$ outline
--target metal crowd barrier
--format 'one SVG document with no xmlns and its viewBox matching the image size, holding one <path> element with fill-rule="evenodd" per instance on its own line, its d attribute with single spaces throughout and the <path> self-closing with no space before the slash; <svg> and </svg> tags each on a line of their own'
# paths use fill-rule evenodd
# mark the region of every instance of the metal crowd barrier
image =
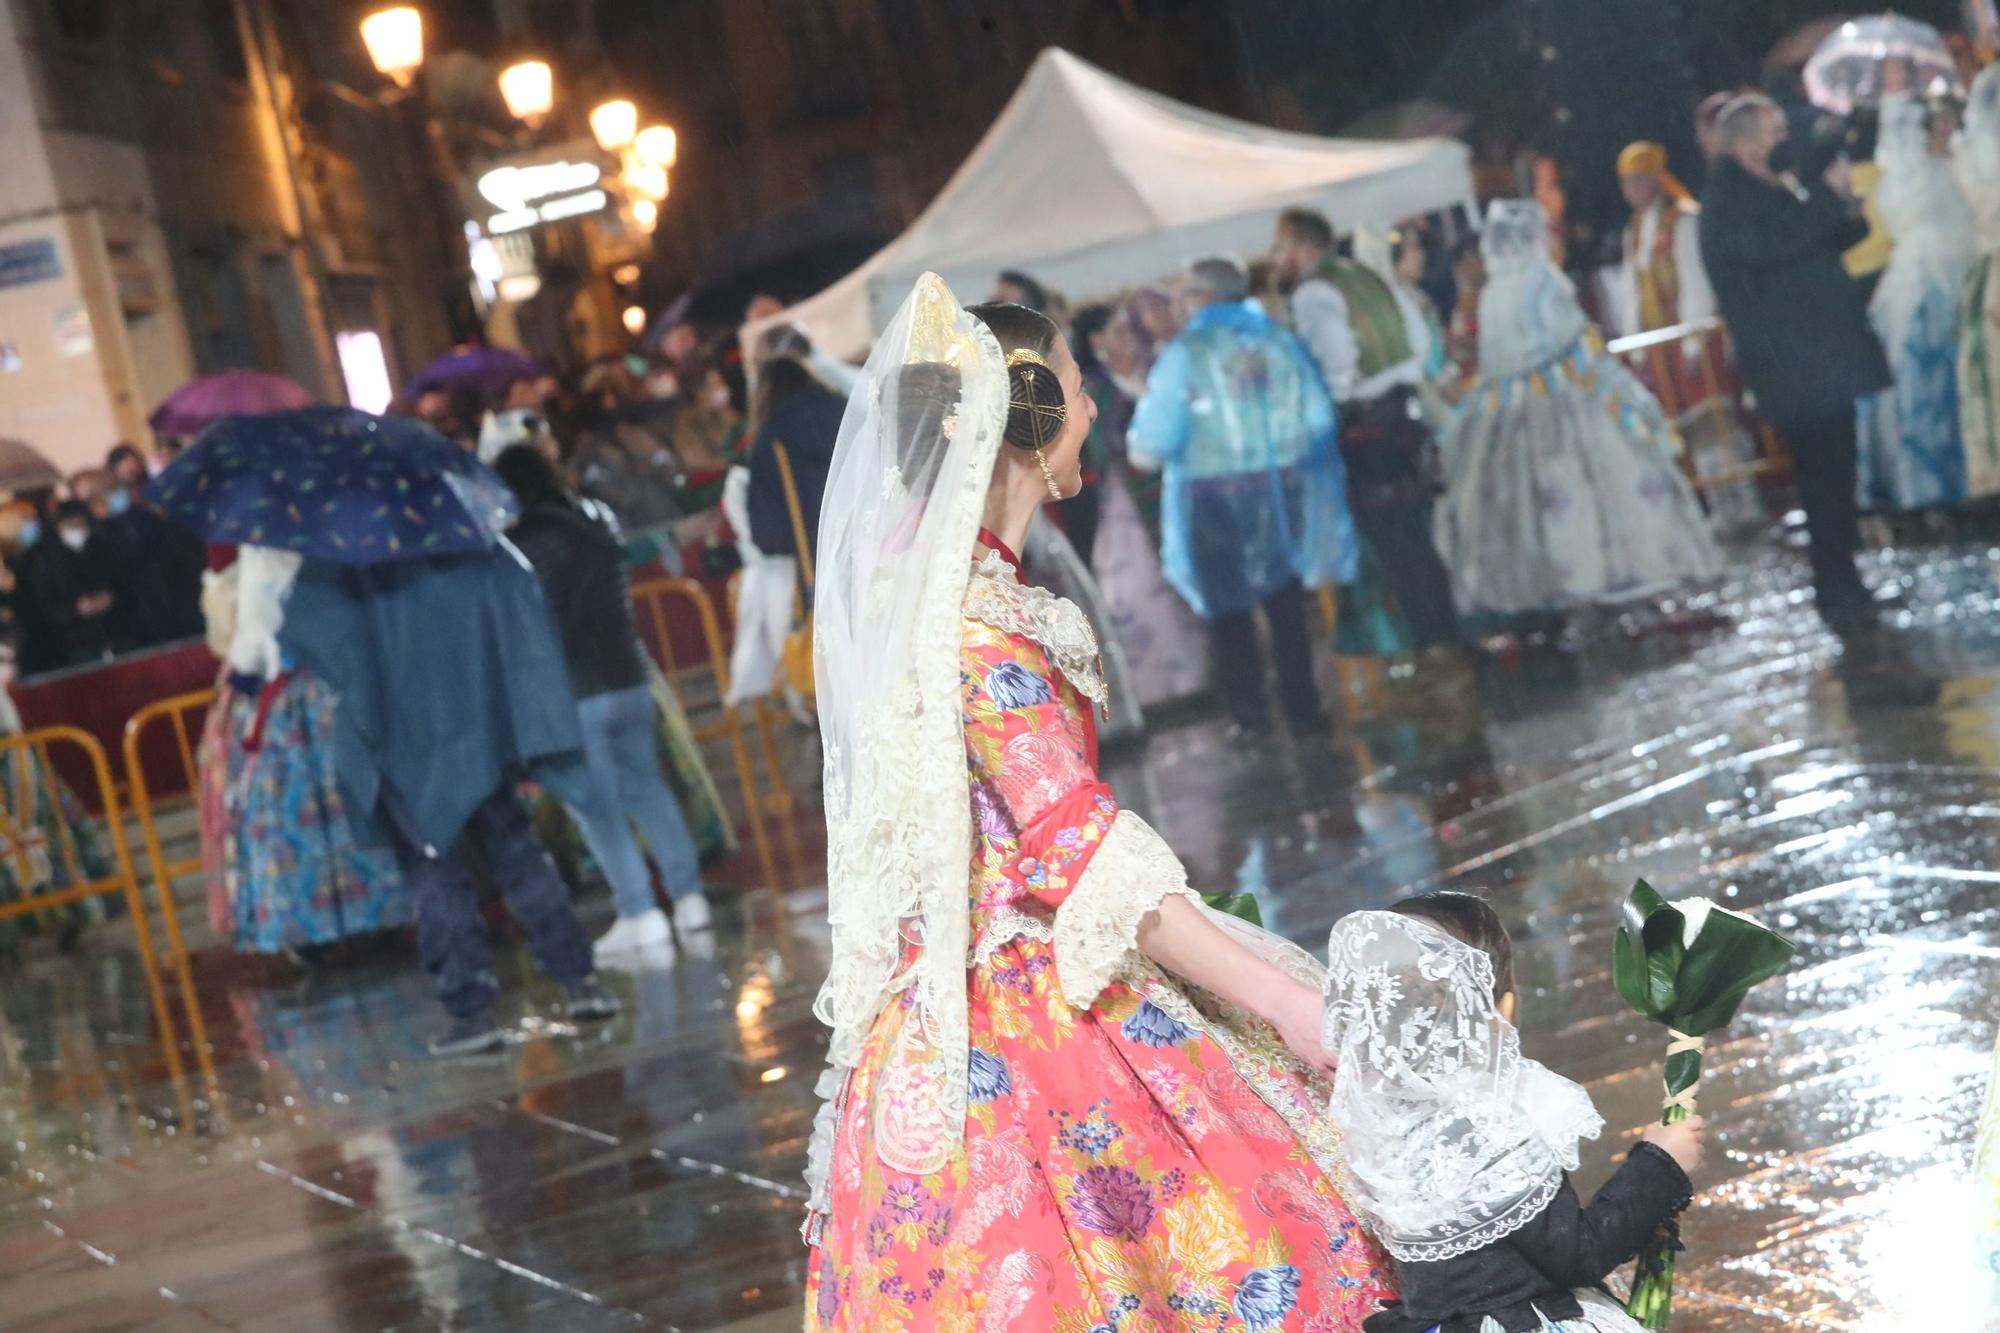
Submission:
<svg viewBox="0 0 2000 1333">
<path fill-rule="evenodd" d="M 91 734 L 75 726 L 55 725 L 0 738 L 0 775 L 11 767 L 13 781 L 0 781 L 0 854 L 22 872 L 32 871 L 38 853 L 49 856 L 52 870 L 58 863 L 64 873 L 65 887 L 40 892 L 30 891 L 31 873 L 20 874 L 18 898 L 0 904 L 0 921 L 101 896 L 124 897 L 170 1075 L 178 1084 L 183 1072 L 175 1029 L 168 1009 L 148 915 L 127 842 L 116 786 L 102 746 Z M 50 750 L 51 743 L 76 747 L 87 762 L 102 810 L 104 833 L 113 856 L 110 873 L 93 877 L 86 868 L 64 802 Z M 37 799 L 46 801 L 56 825 L 53 850 L 47 837 L 35 830 L 32 806 Z M 40 791 L 35 790 L 35 768 L 39 767 Z M 39 761 L 36 767 L 22 761 L 30 757 Z"/>
<path fill-rule="evenodd" d="M 1710 413 L 1719 438 L 1740 430 L 1751 434 L 1758 445 L 1758 458 L 1715 473 L 1698 474 L 1691 450 L 1682 450 L 1682 463 L 1695 490 L 1706 490 L 1791 470 L 1792 462 L 1778 434 L 1744 407 L 1740 382 L 1726 370 L 1727 331 L 1721 318 L 1711 318 L 1613 340 L 1606 350 L 1625 361 L 1653 391 L 1670 421 L 1678 425 L 1697 409 Z M 1686 359 L 1685 344 L 1696 344 L 1692 385 L 1685 383 L 1674 359 Z"/>
<path fill-rule="evenodd" d="M 793 800 L 779 763 L 769 708 L 761 699 L 751 709 L 770 783 L 768 801 L 760 792 L 740 710 L 726 702 L 730 681 L 727 655 L 713 601 L 697 581 L 669 576 L 636 581 L 631 588 L 632 601 L 652 630 L 649 641 L 657 647 L 660 667 L 687 706 L 683 680 L 706 669 L 714 684 L 719 718 L 703 727 L 689 722 L 698 743 L 727 740 L 734 759 L 753 846 L 768 885 L 775 891 L 791 886 L 791 880 L 780 878 L 764 819 L 766 804 L 784 834 L 793 871 L 801 871 L 805 864 L 796 827 Z M 690 606 L 698 620 L 708 661 L 683 665 L 677 662 L 666 607 L 676 599 Z"/>
<path fill-rule="evenodd" d="M 218 696 L 212 688 L 160 699 L 140 709 L 126 724 L 122 746 L 127 782 L 159 908 L 168 949 L 167 961 L 174 970 L 199 1062 L 207 1072 L 209 1044 L 191 973 L 190 958 L 179 921 L 173 884 L 184 876 L 201 873 L 204 867 L 198 844 L 194 856 L 168 861 L 158 828 L 152 784 L 146 773 L 143 751 L 149 728 L 163 720 L 170 725 L 185 791 L 191 803 L 198 806 L 200 775 L 193 737 Z"/>
</svg>

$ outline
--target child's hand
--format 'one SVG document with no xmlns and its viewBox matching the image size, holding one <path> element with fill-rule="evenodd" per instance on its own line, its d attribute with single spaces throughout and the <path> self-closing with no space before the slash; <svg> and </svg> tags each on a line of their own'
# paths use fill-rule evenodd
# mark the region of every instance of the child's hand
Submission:
<svg viewBox="0 0 2000 1333">
<path fill-rule="evenodd" d="M 1321 1038 L 1324 998 L 1317 988 L 1298 982 L 1291 982 L 1264 1017 L 1273 1026 L 1292 1054 L 1318 1074 L 1331 1079 L 1337 1068 L 1337 1057 L 1323 1045 Z"/>
<path fill-rule="evenodd" d="M 1676 1124 L 1651 1126 L 1642 1137 L 1643 1141 L 1653 1144 L 1669 1154 L 1687 1175 L 1692 1176 L 1701 1166 L 1704 1156 L 1705 1120 L 1698 1115 Z"/>
</svg>

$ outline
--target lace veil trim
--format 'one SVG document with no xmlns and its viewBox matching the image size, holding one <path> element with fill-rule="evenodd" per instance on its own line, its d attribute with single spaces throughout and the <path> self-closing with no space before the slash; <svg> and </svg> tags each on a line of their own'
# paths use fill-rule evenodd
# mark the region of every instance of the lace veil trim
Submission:
<svg viewBox="0 0 2000 1333">
<path fill-rule="evenodd" d="M 1364 911 L 1343 918 L 1330 936 L 1324 1040 L 1340 1061 L 1329 1112 L 1345 1137 L 1350 1202 L 1398 1260 L 1433 1263 L 1462 1255 L 1515 1233 L 1543 1212 L 1579 1159 L 1579 1140 L 1598 1136 L 1604 1125 L 1582 1088 L 1521 1055 L 1517 1030 L 1497 1013 L 1492 962 L 1486 954 L 1422 920 L 1383 911 Z"/>
<path fill-rule="evenodd" d="M 965 615 L 1000 631 L 1031 638 L 1044 649 L 1052 664 L 1078 692 L 1101 709 L 1109 702 L 1109 690 L 1102 671 L 1099 640 L 1086 615 L 1073 603 L 1039 587 L 1022 584 L 999 554 L 990 552 L 975 566 L 965 601 Z"/>
</svg>

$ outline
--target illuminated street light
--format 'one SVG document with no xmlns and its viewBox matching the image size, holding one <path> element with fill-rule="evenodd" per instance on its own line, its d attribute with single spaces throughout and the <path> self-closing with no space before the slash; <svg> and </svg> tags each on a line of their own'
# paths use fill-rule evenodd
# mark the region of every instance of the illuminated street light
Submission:
<svg viewBox="0 0 2000 1333">
<path fill-rule="evenodd" d="M 409 87 L 424 60 L 422 16 L 416 8 L 405 4 L 374 11 L 361 20 L 360 32 L 374 67 L 400 87 Z"/>
<path fill-rule="evenodd" d="M 528 60 L 519 62 L 502 71 L 499 77 L 500 90 L 509 113 L 533 128 L 551 111 L 553 104 L 553 77 L 551 68 L 545 61 Z"/>
<path fill-rule="evenodd" d="M 614 153 L 634 143 L 637 126 L 637 107 L 629 99 L 614 99 L 600 104 L 590 113 L 589 120 L 592 132 L 599 147 L 607 153 Z"/>
<path fill-rule="evenodd" d="M 666 199 L 669 190 L 668 174 L 664 168 L 653 166 L 636 166 L 625 172 L 625 182 L 635 194 L 656 201 Z"/>
<path fill-rule="evenodd" d="M 635 337 L 643 333 L 647 324 L 646 311 L 640 306 L 635 304 L 626 307 L 622 313 L 622 323 L 626 330 Z"/>
<path fill-rule="evenodd" d="M 670 168 L 677 163 L 677 133 L 666 125 L 652 125 L 639 132 L 633 141 L 634 155 L 640 164 L 647 167 Z"/>
<path fill-rule="evenodd" d="M 657 223 L 658 215 L 658 205 L 652 200 L 643 198 L 634 201 L 629 208 L 634 221 L 642 232 L 651 232 Z"/>
</svg>

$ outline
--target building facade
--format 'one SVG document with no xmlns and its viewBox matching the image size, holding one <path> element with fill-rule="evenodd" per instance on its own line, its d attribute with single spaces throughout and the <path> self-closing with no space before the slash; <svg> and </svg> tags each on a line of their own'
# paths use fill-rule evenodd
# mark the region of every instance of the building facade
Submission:
<svg viewBox="0 0 2000 1333">
<path fill-rule="evenodd" d="M 346 401 L 352 375 L 393 374 L 449 345 L 451 334 L 433 257 L 411 242 L 385 247 L 383 233 L 422 236 L 394 111 L 359 93 L 337 111 L 306 100 L 353 70 L 358 48 L 345 7 L 273 0 L 0 0 L 0 166 L 11 186 L 0 214 L 0 433 L 30 442 L 67 470 L 99 462 L 116 441 L 151 442 L 145 417 L 160 400 L 197 374 L 240 367 L 288 374 L 323 401 Z"/>
</svg>

